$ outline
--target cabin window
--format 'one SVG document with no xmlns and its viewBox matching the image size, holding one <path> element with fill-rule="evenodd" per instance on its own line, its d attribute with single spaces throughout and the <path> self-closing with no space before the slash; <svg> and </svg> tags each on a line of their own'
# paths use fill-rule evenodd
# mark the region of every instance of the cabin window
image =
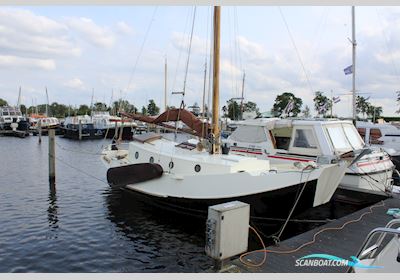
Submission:
<svg viewBox="0 0 400 280">
<path fill-rule="evenodd" d="M 264 130 L 265 129 L 261 126 L 243 125 L 241 125 L 231 134 L 230 139 L 237 142 L 259 143 L 265 142 L 267 141 L 267 137 Z"/>
<path fill-rule="evenodd" d="M 366 129 L 364 128 L 357 128 L 357 130 L 362 139 L 365 141 Z"/>
<path fill-rule="evenodd" d="M 355 128 L 352 124 L 343 124 L 343 128 L 346 136 L 351 145 L 354 149 L 361 149 L 364 145 L 363 141 L 362 140 L 357 132 Z"/>
<path fill-rule="evenodd" d="M 285 137 L 275 136 L 276 146 L 277 149 L 281 149 L 288 150 L 290 142 L 290 137 Z"/>
<path fill-rule="evenodd" d="M 138 159 L 139 157 L 139 153 L 137 152 L 135 152 L 135 159 Z"/>
<path fill-rule="evenodd" d="M 380 129 L 375 128 L 371 128 L 370 131 L 370 135 L 369 140 L 370 138 L 370 144 L 380 144 L 383 142 L 378 139 L 382 137 L 382 133 L 381 133 Z"/>
<path fill-rule="evenodd" d="M 201 166 L 197 164 L 196 166 L 195 164 L 195 168 L 194 168 L 196 172 L 200 172 L 201 168 Z"/>
<path fill-rule="evenodd" d="M 150 157 L 149 161 L 150 163 L 154 163 L 154 158 L 152 157 Z"/>
<path fill-rule="evenodd" d="M 353 150 L 353 149 L 348 141 L 347 142 L 346 136 L 342 127 L 340 126 L 331 126 L 326 128 L 329 134 L 332 144 L 336 150 Z"/>
<path fill-rule="evenodd" d="M 312 129 L 296 129 L 295 134 L 294 142 L 292 147 L 303 148 L 317 149 L 317 143 L 313 133 Z"/>
</svg>

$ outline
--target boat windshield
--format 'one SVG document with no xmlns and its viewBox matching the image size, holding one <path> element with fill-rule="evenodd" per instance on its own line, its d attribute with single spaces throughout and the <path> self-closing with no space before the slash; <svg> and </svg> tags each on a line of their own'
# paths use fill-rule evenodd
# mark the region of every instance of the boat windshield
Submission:
<svg viewBox="0 0 400 280">
<path fill-rule="evenodd" d="M 340 123 L 338 124 L 326 125 L 326 129 L 327 131 L 333 147 L 334 147 L 335 151 L 342 152 L 346 152 L 352 150 L 357 150 L 363 148 L 364 144 L 362 140 L 357 131 L 353 125 L 348 123 Z"/>
</svg>

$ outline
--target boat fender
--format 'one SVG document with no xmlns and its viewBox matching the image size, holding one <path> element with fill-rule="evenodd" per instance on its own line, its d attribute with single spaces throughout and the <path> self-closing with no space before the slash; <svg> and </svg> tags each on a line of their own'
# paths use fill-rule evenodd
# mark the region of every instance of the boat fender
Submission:
<svg viewBox="0 0 400 280">
<path fill-rule="evenodd" d="M 107 174 L 107 180 L 109 184 L 113 187 L 122 187 L 130 184 L 134 184 L 156 179 L 161 177 L 163 173 L 163 168 L 159 164 L 153 163 L 140 163 L 136 164 L 132 164 L 123 166 L 115 167 L 108 169 Z"/>
</svg>

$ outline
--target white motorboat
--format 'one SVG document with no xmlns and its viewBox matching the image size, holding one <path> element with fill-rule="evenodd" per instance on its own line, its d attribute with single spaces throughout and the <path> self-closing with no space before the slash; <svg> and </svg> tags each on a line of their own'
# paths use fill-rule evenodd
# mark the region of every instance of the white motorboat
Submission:
<svg viewBox="0 0 400 280">
<path fill-rule="evenodd" d="M 27 131 L 29 127 L 28 121 L 27 121 L 26 117 L 23 116 L 19 108 L 17 107 L 7 106 L 3 106 L 1 107 L 0 108 L 0 130 L 12 130 Z"/>
<path fill-rule="evenodd" d="M 323 156 L 335 161 L 345 153 L 354 152 L 354 156 L 361 156 L 349 166 L 341 183 L 341 187 L 357 191 L 370 192 L 378 194 L 384 194 L 392 190 L 393 182 L 392 177 L 394 166 L 388 154 L 380 149 L 373 149 L 367 152 L 364 148 L 365 145 L 351 121 L 312 119 L 296 120 L 272 118 L 261 118 L 239 122 L 237 128 L 224 142 L 230 149 L 230 153 L 263 159 L 269 159 L 272 163 L 295 162 L 305 162 L 318 161 L 319 157 Z"/>
<path fill-rule="evenodd" d="M 357 121 L 356 123 L 357 129 L 360 135 L 366 144 L 375 147 L 384 149 L 390 156 L 392 160 L 395 165 L 397 170 L 400 170 L 400 130 L 395 126 L 391 124 L 387 123 L 379 123 L 365 122 Z"/>
<path fill-rule="evenodd" d="M 230 154 L 221 154 L 220 149 L 219 112 L 218 102 L 219 98 L 219 28 L 220 7 L 214 7 L 214 16 L 213 115 L 212 130 L 209 134 L 209 126 L 182 108 L 170 110 L 153 119 L 148 118 L 149 122 L 160 125 L 164 122 L 173 121 L 182 121 L 202 139 L 198 141 L 188 141 L 181 143 L 168 140 L 157 134 L 146 134 L 135 136 L 126 149 L 117 149 L 113 145 L 103 150 L 102 160 L 108 166 L 107 177 L 109 184 L 113 186 L 123 187 L 130 190 L 136 195 L 157 206 L 164 207 L 177 211 L 182 214 L 191 214 L 206 217 L 208 206 L 234 200 L 239 200 L 251 204 L 251 216 L 287 217 L 289 212 L 293 209 L 297 212 L 326 203 L 330 200 L 345 172 L 346 164 L 342 161 L 328 164 L 318 165 L 312 162 L 303 164 L 278 164 L 271 168 L 269 160 L 244 157 Z"/>
<path fill-rule="evenodd" d="M 91 115 L 92 123 L 93 123 L 94 129 L 102 131 L 106 138 L 120 138 L 123 140 L 131 140 L 136 128 L 137 128 L 137 124 L 133 121 L 116 116 L 111 116 L 108 111 L 93 111 Z"/>
<path fill-rule="evenodd" d="M 73 139 L 77 140 L 78 139 L 102 139 L 104 136 L 104 132 L 100 129 L 95 129 L 91 117 L 87 115 L 81 115 L 77 116 L 70 116 L 65 118 L 62 129 L 64 133 L 65 138 Z"/>
</svg>

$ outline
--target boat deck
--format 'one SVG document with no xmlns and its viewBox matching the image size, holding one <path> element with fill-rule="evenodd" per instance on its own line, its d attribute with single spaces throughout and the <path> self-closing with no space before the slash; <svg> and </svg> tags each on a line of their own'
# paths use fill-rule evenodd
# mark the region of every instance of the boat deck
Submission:
<svg viewBox="0 0 400 280">
<path fill-rule="evenodd" d="M 328 254 L 349 260 L 351 256 L 355 256 L 358 252 L 364 240 L 369 232 L 378 227 L 384 227 L 388 222 L 394 218 L 386 213 L 389 208 L 400 208 L 400 198 L 388 198 L 372 206 L 372 213 L 364 215 L 360 221 L 348 224 L 341 230 L 331 230 L 325 231 L 316 236 L 315 242 L 295 252 L 288 254 L 267 253 L 266 261 L 261 267 L 251 267 L 244 265 L 238 258 L 225 265 L 226 272 L 249 272 L 272 273 L 282 273 L 286 272 L 293 273 L 323 273 L 327 272 L 334 273 L 342 273 L 347 272 L 348 266 L 295 266 L 297 259 L 310 254 Z M 370 207 L 368 207 L 328 223 L 324 225 L 281 242 L 279 246 L 270 246 L 266 249 L 277 251 L 287 251 L 295 249 L 303 244 L 313 240 L 314 234 L 325 228 L 337 228 L 350 221 L 358 219 L 362 214 L 370 211 Z M 244 257 L 244 261 L 250 261 L 253 263 L 260 263 L 265 253 L 259 252 Z"/>
</svg>

